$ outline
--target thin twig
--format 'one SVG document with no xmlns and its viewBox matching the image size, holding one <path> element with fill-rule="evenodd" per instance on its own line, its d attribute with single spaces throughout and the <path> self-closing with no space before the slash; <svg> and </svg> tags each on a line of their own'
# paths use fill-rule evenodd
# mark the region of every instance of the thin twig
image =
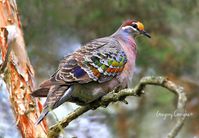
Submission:
<svg viewBox="0 0 199 138">
<path fill-rule="evenodd" d="M 75 110 L 69 114 L 62 120 L 57 123 L 50 128 L 48 135 L 49 138 L 53 138 L 58 137 L 61 130 L 67 126 L 72 121 L 77 118 L 84 113 L 90 110 L 96 109 L 101 106 L 103 107 L 105 106 L 106 107 L 109 103 L 113 102 L 122 101 L 128 96 L 139 96 L 143 93 L 143 89 L 144 89 L 146 85 L 155 85 L 163 87 L 167 89 L 171 92 L 175 93 L 178 97 L 178 102 L 177 109 L 180 113 L 184 113 L 185 111 L 186 97 L 183 88 L 176 85 L 175 84 L 164 77 L 145 77 L 140 80 L 140 82 L 132 89 L 123 89 L 116 93 L 117 92 L 111 92 L 106 95 L 99 100 L 94 102 L 93 103 L 86 106 L 80 107 Z M 167 137 L 170 138 L 174 138 L 178 133 L 183 125 L 184 119 L 185 121 L 185 116 L 181 116 L 177 118 L 177 122 L 175 126 L 172 128 Z"/>
</svg>

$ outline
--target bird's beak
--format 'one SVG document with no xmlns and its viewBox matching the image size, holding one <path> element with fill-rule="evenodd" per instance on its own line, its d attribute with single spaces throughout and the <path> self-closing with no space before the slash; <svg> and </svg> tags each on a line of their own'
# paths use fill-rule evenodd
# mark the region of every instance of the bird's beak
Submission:
<svg viewBox="0 0 199 138">
<path fill-rule="evenodd" d="M 151 38 L 151 35 L 145 31 L 143 30 L 142 30 L 139 32 L 149 38 Z"/>
</svg>

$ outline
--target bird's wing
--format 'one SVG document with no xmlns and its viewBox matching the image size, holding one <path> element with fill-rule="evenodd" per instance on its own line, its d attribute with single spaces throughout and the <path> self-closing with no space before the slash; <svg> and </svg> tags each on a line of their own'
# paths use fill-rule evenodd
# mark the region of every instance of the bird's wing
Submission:
<svg viewBox="0 0 199 138">
<path fill-rule="evenodd" d="M 127 57 L 125 53 L 117 40 L 113 39 L 115 38 L 102 38 L 94 40 L 90 42 L 85 45 L 80 49 L 72 54 L 66 57 L 60 62 L 59 67 L 57 71 L 51 78 L 51 82 L 64 82 L 69 85 L 76 82 L 81 83 L 87 83 L 93 81 L 97 81 L 100 83 L 105 82 L 110 80 L 114 77 L 121 73 L 127 61 Z"/>
<path fill-rule="evenodd" d="M 123 50 L 118 41 L 113 38 L 103 38 L 94 40 L 88 43 L 80 49 L 72 54 L 66 57 L 60 62 L 58 70 L 54 74 L 50 79 L 46 81 L 41 85 L 41 89 L 35 91 L 32 95 L 39 95 L 43 96 L 45 94 L 40 94 L 40 92 L 48 90 L 47 98 L 44 104 L 44 109 L 41 114 L 36 124 L 40 123 L 49 111 L 49 109 L 53 109 L 59 106 L 64 101 L 66 101 L 61 99 L 67 99 L 70 94 L 70 90 L 68 90 L 73 83 L 86 83 L 96 81 L 100 83 L 105 82 L 110 80 L 121 73 L 127 61 L 127 57 Z"/>
</svg>

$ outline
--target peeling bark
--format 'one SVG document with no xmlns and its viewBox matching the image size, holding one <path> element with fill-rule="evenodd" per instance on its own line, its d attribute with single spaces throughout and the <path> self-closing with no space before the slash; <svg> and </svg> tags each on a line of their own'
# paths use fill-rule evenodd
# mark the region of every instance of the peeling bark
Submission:
<svg viewBox="0 0 199 138">
<path fill-rule="evenodd" d="M 1 66 L 1 76 L 4 80 L 7 86 L 10 96 L 10 100 L 16 119 L 16 123 L 21 133 L 22 137 L 27 138 L 33 138 L 38 137 L 45 138 L 48 130 L 48 128 L 45 120 L 39 125 L 35 127 L 34 123 L 38 117 L 40 111 L 41 113 L 42 106 L 38 99 L 33 99 L 30 95 L 33 88 L 34 80 L 33 82 L 34 75 L 34 71 L 31 65 L 28 57 L 26 52 L 24 40 L 21 25 L 19 18 L 16 4 L 16 0 L 4 0 L 0 2 L 0 43 L 1 57 L 3 62 Z M 39 110 L 35 109 L 39 106 Z"/>
</svg>

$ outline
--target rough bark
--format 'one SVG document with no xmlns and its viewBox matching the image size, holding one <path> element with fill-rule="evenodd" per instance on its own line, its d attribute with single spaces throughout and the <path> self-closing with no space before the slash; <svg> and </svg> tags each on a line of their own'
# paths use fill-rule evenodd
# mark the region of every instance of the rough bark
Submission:
<svg viewBox="0 0 199 138">
<path fill-rule="evenodd" d="M 15 0 L 1 0 L 0 3 L 0 43 L 1 57 L 3 62 L 1 65 L 0 70 L 1 76 L 4 80 L 7 86 L 10 96 L 10 100 L 16 119 L 16 123 L 21 133 L 22 137 L 26 138 L 45 137 L 48 129 L 45 120 L 39 126 L 35 127 L 34 123 L 38 117 L 40 111 L 41 111 L 42 107 L 41 103 L 37 99 L 33 99 L 30 95 L 33 88 L 34 71 L 31 65 L 25 49 L 25 45 L 22 30 L 21 25 L 18 14 L 17 6 Z M 41 110 L 36 110 L 37 106 Z"/>
</svg>

